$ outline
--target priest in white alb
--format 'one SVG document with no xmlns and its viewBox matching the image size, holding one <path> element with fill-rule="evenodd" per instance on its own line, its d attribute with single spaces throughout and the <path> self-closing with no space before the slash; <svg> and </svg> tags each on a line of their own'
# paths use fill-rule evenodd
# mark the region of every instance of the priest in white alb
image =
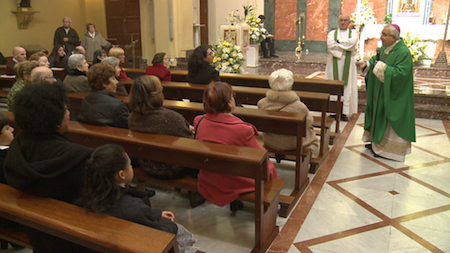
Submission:
<svg viewBox="0 0 450 253">
<path fill-rule="evenodd" d="M 350 118 L 352 114 L 358 112 L 358 96 L 357 77 L 356 60 L 358 35 L 355 29 L 349 29 L 350 20 L 350 16 L 342 13 L 339 17 L 339 29 L 333 30 L 328 33 L 327 42 L 328 52 L 328 56 L 325 75 L 325 79 L 340 80 L 344 81 L 343 113 L 340 120 L 347 121 L 349 116 Z"/>
</svg>

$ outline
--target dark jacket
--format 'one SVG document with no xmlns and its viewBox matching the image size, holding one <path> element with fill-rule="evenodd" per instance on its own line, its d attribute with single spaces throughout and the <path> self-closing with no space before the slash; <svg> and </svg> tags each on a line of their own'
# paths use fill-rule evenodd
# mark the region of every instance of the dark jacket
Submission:
<svg viewBox="0 0 450 253">
<path fill-rule="evenodd" d="M 128 120 L 129 112 L 124 102 L 120 100 L 115 98 L 111 93 L 104 91 L 96 90 L 88 93 L 83 99 L 81 105 L 80 112 L 78 116 L 78 120 L 83 123 L 91 124 L 96 125 L 104 125 L 108 126 L 124 128 L 128 129 Z"/>
<path fill-rule="evenodd" d="M 171 74 L 169 70 L 162 64 L 160 63 L 155 63 L 157 64 L 153 64 L 153 66 L 150 66 L 146 68 L 146 75 L 150 75 L 157 76 L 160 80 L 161 81 L 166 81 L 170 82 L 171 80 Z"/>
<path fill-rule="evenodd" d="M 17 73 L 15 69 L 15 65 L 16 63 L 12 58 L 11 61 L 7 64 L 5 72 L 6 75 L 17 75 Z"/>
<path fill-rule="evenodd" d="M 196 73 L 188 73 L 188 75 L 187 79 L 188 83 L 197 84 L 208 84 L 212 81 L 220 81 L 219 72 L 215 70 L 216 69 L 209 65 L 205 65 L 205 67 L 201 69 Z"/>
<path fill-rule="evenodd" d="M 85 163 L 92 153 L 92 149 L 73 143 L 69 140 L 60 134 L 32 135 L 22 131 L 13 139 L 4 163 L 4 172 L 5 178 L 9 185 L 15 188 L 32 195 L 54 198 L 69 203 L 73 203 L 77 197 L 83 186 L 84 182 Z M 84 248 L 74 244 L 38 231 L 33 229 L 27 229 L 28 236 L 33 247 L 34 252 L 85 252 Z"/>
<path fill-rule="evenodd" d="M 54 46 L 60 44 L 64 45 L 65 49 L 66 55 L 73 51 L 78 43 L 79 43 L 79 37 L 75 29 L 71 28 L 70 28 L 68 33 L 66 34 L 64 27 L 60 27 L 56 29 L 54 36 Z M 64 37 L 68 37 L 68 42 L 64 42 Z"/>
<path fill-rule="evenodd" d="M 150 205 L 145 204 L 141 198 L 132 196 L 132 195 L 126 193 L 120 197 L 120 198 L 107 212 L 109 215 L 129 221 L 133 222 L 167 232 L 174 234 L 176 234 L 178 229 L 176 223 L 166 219 L 161 219 L 162 211 L 158 209 L 152 209 Z"/>
<path fill-rule="evenodd" d="M 67 74 L 63 82 L 63 83 L 68 92 L 90 92 L 91 88 L 89 87 L 87 78 L 86 73 L 82 72 L 77 69 L 70 69 L 68 75 Z"/>
</svg>

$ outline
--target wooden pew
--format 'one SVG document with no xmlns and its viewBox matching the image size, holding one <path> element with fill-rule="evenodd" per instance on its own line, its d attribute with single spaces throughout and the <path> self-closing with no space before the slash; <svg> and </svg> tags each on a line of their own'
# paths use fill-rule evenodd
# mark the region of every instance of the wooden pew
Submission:
<svg viewBox="0 0 450 253">
<path fill-rule="evenodd" d="M 242 200 L 252 200 L 255 204 L 255 246 L 252 252 L 265 252 L 279 232 L 276 220 L 281 189 L 284 184 L 284 180 L 269 179 L 268 154 L 265 150 L 214 143 L 179 137 L 141 133 L 119 128 L 89 125 L 76 122 L 70 122 L 68 131 L 65 135 L 74 142 L 94 148 L 107 143 L 119 144 L 133 157 L 141 158 L 193 168 L 250 178 L 255 179 L 255 192 L 248 193 L 241 196 Z"/>
<path fill-rule="evenodd" d="M 344 87 L 343 86 L 343 81 L 328 80 L 320 79 L 311 79 L 295 77 L 294 79 L 293 90 L 298 91 L 303 91 L 327 93 L 337 96 L 337 101 L 330 101 L 328 112 L 336 113 L 336 125 L 335 132 L 330 134 L 332 139 L 333 139 L 338 137 L 340 122 L 340 116 L 342 113 L 343 104 L 341 101 L 343 94 Z M 236 74 L 222 73 L 220 75 L 221 80 L 235 86 L 241 86 L 254 87 L 267 88 L 269 87 L 268 80 L 268 75 L 237 74 Z M 187 78 L 188 70 L 171 70 L 172 80 L 174 82 L 187 82 Z M 134 79 L 141 75 L 145 74 L 145 69 L 134 69 L 124 68 L 130 78 Z"/>
<path fill-rule="evenodd" d="M 14 77 L 12 77 L 0 76 L 0 89 L 9 88 L 11 88 L 14 84 L 16 82 L 16 78 Z"/>
<path fill-rule="evenodd" d="M 319 157 L 311 159 L 311 165 L 310 172 L 314 174 L 327 156 L 329 151 L 328 145 L 330 138 L 330 126 L 335 120 L 326 116 L 329 106 L 329 94 L 325 93 L 321 93 L 300 91 L 295 91 L 304 103 L 308 106 L 311 111 L 321 111 L 321 117 L 314 117 L 314 125 L 318 130 L 317 134 L 320 136 Z M 205 88 L 205 85 L 195 84 L 191 84 L 184 82 L 162 82 L 162 86 L 164 87 L 164 94 L 166 98 L 178 98 L 176 99 L 188 98 L 195 101 L 202 101 L 203 92 Z M 259 100 L 265 97 L 266 93 L 270 89 L 266 88 L 249 87 L 239 86 L 233 86 L 233 90 L 236 94 L 236 104 L 245 104 L 256 105 Z M 134 80 L 128 80 L 123 83 L 130 87 L 134 84 Z M 278 158 L 276 162 L 280 162 Z"/>
<path fill-rule="evenodd" d="M 234 114 L 246 122 L 253 124 L 259 130 L 265 132 L 282 134 L 305 137 L 306 135 L 306 124 L 305 119 L 306 115 L 302 113 L 294 113 L 262 110 L 236 107 Z M 279 215 L 283 217 L 287 216 L 296 204 L 309 183 L 308 172 L 308 166 L 311 161 L 311 156 L 310 149 L 303 154 L 303 147 L 302 138 L 297 138 L 297 147 L 295 151 L 295 155 L 293 159 L 295 162 L 295 183 L 294 189 L 289 196 L 282 195 L 280 202 L 281 207 Z M 184 102 L 169 100 L 165 100 L 163 106 L 178 112 L 182 114 L 192 125 L 194 117 L 205 113 L 203 109 L 203 104 L 199 103 Z M 78 113 L 82 99 L 86 93 L 69 93 L 69 110 L 75 115 Z M 129 102 L 129 97 L 125 97 L 115 96 L 126 104 Z M 283 125 L 283 127 L 278 126 Z"/>
<path fill-rule="evenodd" d="M 2 75 L 6 74 L 6 66 L 8 65 L 0 65 L 0 75 Z"/>
<path fill-rule="evenodd" d="M 281 189 L 284 184 L 284 180 L 269 179 L 268 154 L 266 150 L 214 143 L 185 138 L 136 132 L 125 129 L 102 126 L 89 125 L 71 121 L 69 125 L 69 131 L 64 135 L 76 143 L 94 148 L 109 143 L 121 145 L 131 156 L 139 158 L 150 159 L 155 161 L 169 163 L 192 168 L 201 169 L 255 179 L 255 191 L 250 193 L 242 194 L 239 199 L 255 203 L 255 246 L 252 252 L 265 252 L 279 232 L 276 220 Z M 14 115 L 10 112 L 6 112 L 11 122 L 14 122 Z M 136 169 L 136 175 L 139 176 L 139 169 Z M 179 158 L 175 161 L 173 157 Z"/>
<path fill-rule="evenodd" d="M 0 184 L 0 216 L 14 221 L 35 229 L 100 252 L 178 252 L 178 248 L 175 235 L 121 219 L 106 215 L 94 213 L 88 213 L 83 208 L 54 199 L 34 196 L 24 193 L 9 186 L 4 184 Z M 25 247 L 31 247 L 24 232 L 11 231 L 4 229 L 0 230 L 1 237 Z"/>
</svg>

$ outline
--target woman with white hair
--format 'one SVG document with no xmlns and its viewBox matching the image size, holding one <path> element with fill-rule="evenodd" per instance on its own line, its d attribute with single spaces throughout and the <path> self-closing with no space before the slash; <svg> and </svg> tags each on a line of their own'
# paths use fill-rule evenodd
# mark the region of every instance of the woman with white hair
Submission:
<svg viewBox="0 0 450 253">
<path fill-rule="evenodd" d="M 266 97 L 260 100 L 257 104 L 259 109 L 290 112 L 303 113 L 307 114 L 306 121 L 306 127 L 307 131 L 306 135 L 303 139 L 304 148 L 308 148 L 312 150 L 314 156 L 318 155 L 319 140 L 315 133 L 312 125 L 314 121 L 313 117 L 309 114 L 309 110 L 305 104 L 301 102 L 297 94 L 291 89 L 294 82 L 293 73 L 289 70 L 283 68 L 272 72 L 269 78 L 269 84 L 271 88 L 266 94 Z M 296 150 L 296 137 L 278 134 L 264 133 L 263 137 L 265 145 L 275 149 L 284 150 Z"/>
<path fill-rule="evenodd" d="M 91 88 L 89 87 L 87 78 L 86 74 L 89 68 L 89 65 L 86 60 L 84 55 L 80 54 L 74 54 L 69 57 L 68 62 L 69 71 L 63 82 L 63 83 L 66 88 L 68 92 L 90 92 Z"/>
</svg>

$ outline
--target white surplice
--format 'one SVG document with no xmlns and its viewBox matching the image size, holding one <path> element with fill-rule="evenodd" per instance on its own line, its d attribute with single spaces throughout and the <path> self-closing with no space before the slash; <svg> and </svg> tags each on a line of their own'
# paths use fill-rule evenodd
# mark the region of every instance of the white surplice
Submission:
<svg viewBox="0 0 450 253">
<path fill-rule="evenodd" d="M 325 75 L 325 79 L 329 79 L 333 80 L 333 56 L 337 58 L 339 79 L 342 80 L 345 61 L 346 51 L 352 51 L 350 64 L 349 67 L 349 74 L 347 86 L 344 86 L 343 107 L 343 114 L 346 114 L 349 118 L 354 113 L 358 113 L 358 95 L 357 76 L 356 59 L 358 35 L 356 30 L 352 30 L 351 39 L 348 35 L 349 33 L 348 29 L 344 30 L 338 29 L 338 36 L 339 44 L 334 40 L 335 30 L 330 31 L 327 38 L 328 54 Z"/>
</svg>

